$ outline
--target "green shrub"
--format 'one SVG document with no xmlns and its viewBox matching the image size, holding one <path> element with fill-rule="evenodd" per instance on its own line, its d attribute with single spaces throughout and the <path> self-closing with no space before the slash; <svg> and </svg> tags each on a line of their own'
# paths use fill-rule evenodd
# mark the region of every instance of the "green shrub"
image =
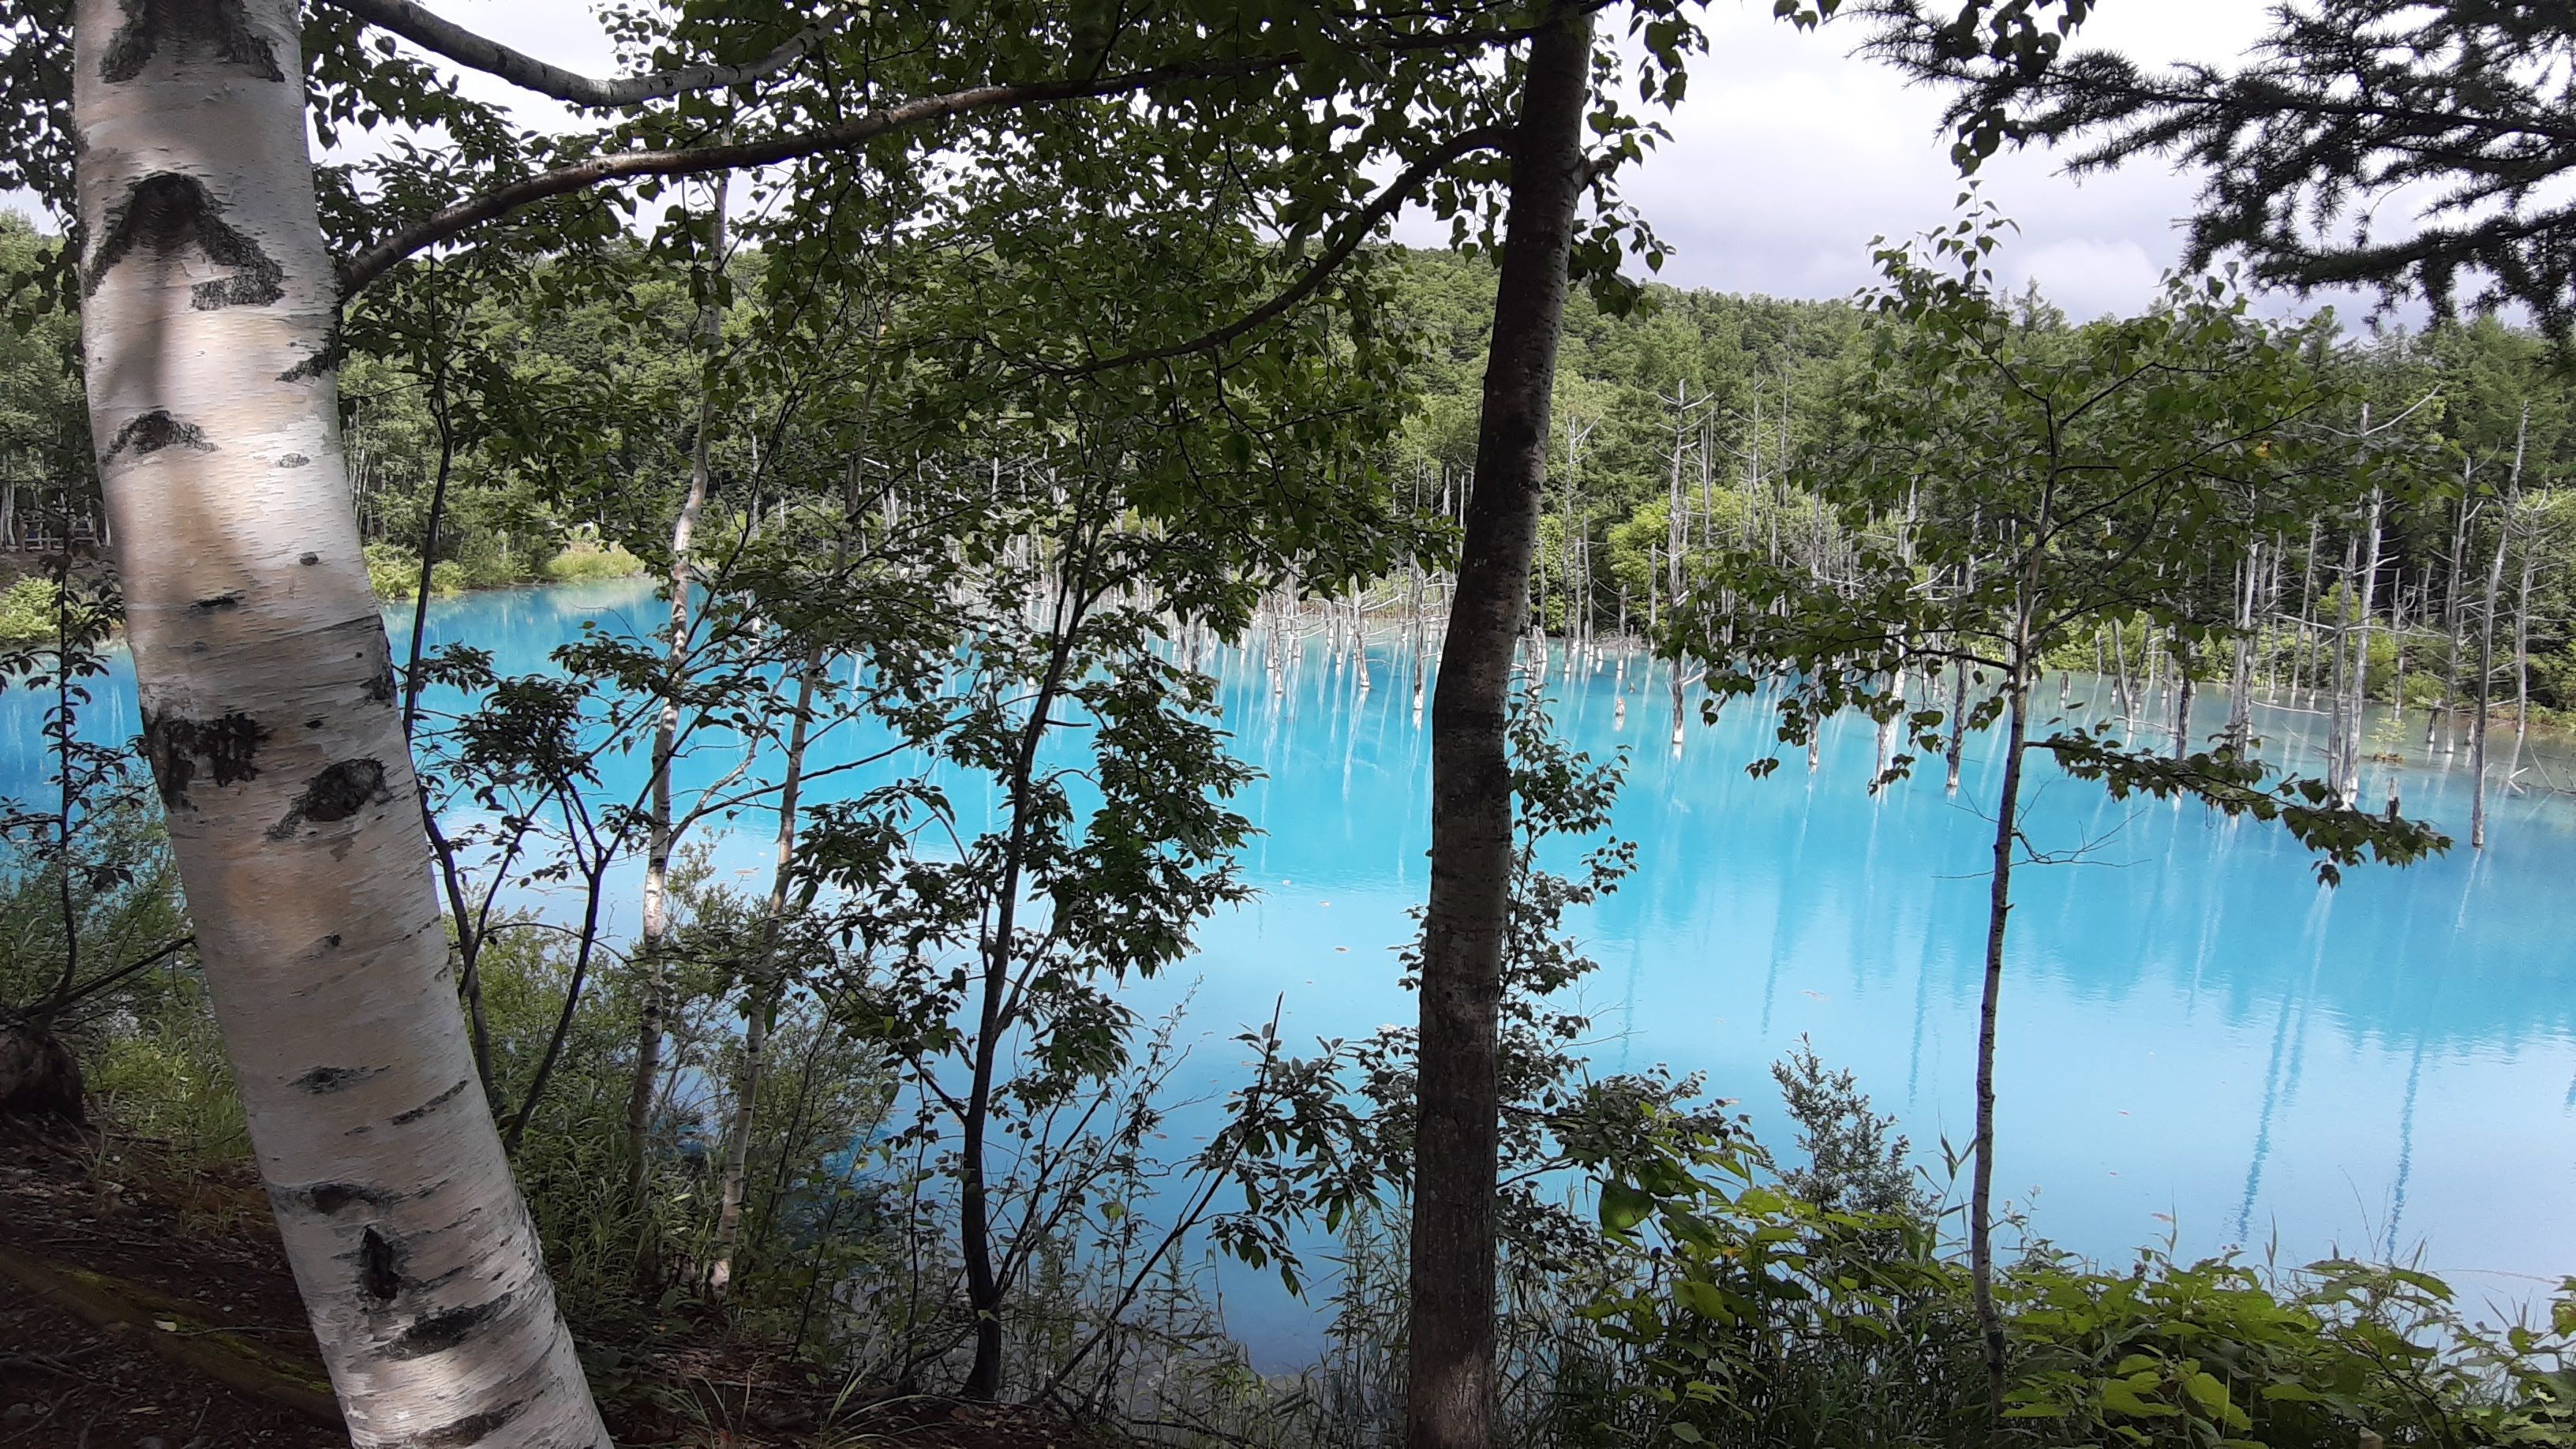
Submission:
<svg viewBox="0 0 2576 1449">
<path fill-rule="evenodd" d="M 420 563 L 417 554 L 399 544 L 388 542 L 366 544 L 365 555 L 372 590 L 378 598 L 386 600 L 411 600 L 418 591 Z"/>
<path fill-rule="evenodd" d="M 30 576 L 19 580 L 0 593 L 0 646 L 24 644 L 51 636 L 55 631 L 56 588 L 48 578 Z"/>
<path fill-rule="evenodd" d="M 1833 1449 L 1848 1445 L 2129 1446 L 2134 1449 L 2348 1449 L 2375 1436 L 2393 1449 L 2576 1443 L 2576 1278 L 2530 1322 L 2491 1328 L 2441 1280 L 2423 1272 L 2336 1260 L 2276 1271 L 2226 1256 L 2187 1264 L 2153 1248 L 2120 1271 L 2038 1247 L 1996 1279 L 2010 1349 L 2004 1434 L 1988 1432 L 1979 1336 L 1966 1268 L 1937 1239 L 1937 1213 L 1915 1203 L 1884 1214 L 1822 1207 L 1792 1189 L 1751 1145 L 1665 1130 L 1619 1166 L 1602 1191 L 1602 1222 L 1614 1243 L 1644 1249 L 1581 1310 L 1609 1349 L 1613 1376 L 1635 1399 L 1611 1410 L 1630 1443 Z"/>
<path fill-rule="evenodd" d="M 381 542 L 368 545 L 366 551 L 371 586 L 380 600 L 410 602 L 417 596 L 420 573 L 419 555 L 397 543 Z M 449 558 L 433 565 L 430 577 L 432 597 L 446 597 L 477 586 L 465 565 Z"/>
<path fill-rule="evenodd" d="M 545 577 L 557 583 L 577 583 L 635 576 L 644 570 L 643 562 L 618 544 L 612 543 L 603 548 L 594 539 L 576 538 L 544 566 Z"/>
<path fill-rule="evenodd" d="M 508 536 L 501 534 L 474 532 L 459 540 L 454 559 L 462 588 L 475 590 L 509 587 L 530 582 L 535 575 L 529 565 L 527 553 L 512 551 Z"/>
</svg>

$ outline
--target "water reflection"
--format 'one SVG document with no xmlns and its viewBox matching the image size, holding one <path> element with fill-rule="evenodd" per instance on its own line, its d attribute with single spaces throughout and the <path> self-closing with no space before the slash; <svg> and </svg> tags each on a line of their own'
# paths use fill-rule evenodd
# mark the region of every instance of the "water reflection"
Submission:
<svg viewBox="0 0 2576 1449">
<path fill-rule="evenodd" d="M 2171 803 L 2118 803 L 2040 763 L 2028 827 L 2037 848 L 2070 861 L 2021 871 L 2001 1034 L 1999 1184 L 2031 1212 L 2034 1230 L 2065 1246 L 2113 1259 L 2171 1229 L 2186 1254 L 2245 1242 L 2303 1260 L 2336 1248 L 2424 1256 L 2434 1268 L 2495 1275 L 2483 1288 L 2516 1296 L 2568 1269 L 2576 1228 L 2576 963 L 2570 956 L 2576 808 L 2546 791 L 2490 795 L 2492 845 L 2401 872 L 2365 867 L 2328 892 L 2281 830 Z M 1765 1068 L 1803 1035 L 1899 1117 L 1929 1167 L 1968 1136 L 1995 759 L 1973 740 L 1955 799 L 1939 773 L 1870 796 L 1873 728 L 1846 720 L 1827 729 L 1815 775 L 1794 752 L 1768 780 L 1742 768 L 1771 747 L 1768 719 L 1745 701 L 1671 750 L 1661 669 L 1634 662 L 1553 682 L 1561 727 L 1584 749 L 1633 757 L 1614 829 L 1639 845 L 1637 875 L 1578 924 L 1605 969 L 1585 987 L 1605 1070 L 1664 1063 L 1704 1073 L 1775 1141 L 1788 1140 Z M 1191 969 L 1128 993 L 1149 1014 L 1189 992 L 1203 1090 L 1234 1085 L 1233 1034 L 1288 991 L 1288 1038 L 1355 1035 L 1412 1016 L 1390 951 L 1409 935 L 1425 872 L 1428 752 L 1403 648 L 1380 641 L 1365 694 L 1310 640 L 1276 695 L 1258 651 L 1221 654 L 1222 702 L 1239 750 L 1264 773 L 1240 803 L 1262 829 L 1243 862 L 1260 898 L 1210 924 Z M 649 595 L 631 583 L 455 599 L 432 611 L 436 634 L 493 650 L 503 671 L 534 670 L 585 622 L 649 627 Z M 2425 753 L 2418 715 L 2402 733 L 2408 764 L 2372 767 L 2363 798 L 2380 800 L 2393 779 L 2408 808 L 2466 837 L 2467 754 Z M 43 773 L 36 700 L 0 695 L 0 787 L 19 793 Z M 1228 1304 L 1270 1358 L 1294 1359 L 1312 1316 L 1243 1288 Z M 2532 743 L 2509 751 L 2496 778 L 2569 779 L 2565 761 Z M 2291 744 L 2322 731 L 2316 716 L 2262 709 L 2257 729 Z M 131 682 L 101 681 L 102 716 L 132 730 Z M 735 763 L 716 736 L 685 767 L 710 779 Z M 767 822 L 744 820 L 745 844 L 718 865 L 756 863 Z M 824 795 L 857 793 L 885 777 L 882 768 L 831 777 Z M 644 760 L 611 760 L 607 788 L 631 792 Z M 833 747 L 852 758 L 883 742 L 854 730 Z M 2227 706 L 2213 697 L 2195 728 L 2214 733 Z M 1182 1113 L 1170 1124 L 1176 1145 L 1205 1130 Z"/>
</svg>

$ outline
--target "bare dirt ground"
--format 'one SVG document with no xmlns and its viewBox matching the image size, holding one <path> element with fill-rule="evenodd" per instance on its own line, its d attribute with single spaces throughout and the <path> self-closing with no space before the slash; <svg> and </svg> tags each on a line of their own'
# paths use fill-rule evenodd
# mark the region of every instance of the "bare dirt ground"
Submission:
<svg viewBox="0 0 2576 1449">
<path fill-rule="evenodd" d="M 329 1404 L 320 1360 L 255 1175 L 245 1164 L 194 1173 L 175 1168 L 148 1145 L 0 1132 L 0 1449 L 323 1449 L 348 1443 Z M 758 1345 L 710 1339 L 607 1348 L 621 1369 L 599 1389 L 617 1443 L 735 1449 L 855 1449 L 858 1445 L 961 1449 L 1077 1449 L 1119 1442 L 1038 1414 L 913 1397 L 873 1403 Z"/>
</svg>

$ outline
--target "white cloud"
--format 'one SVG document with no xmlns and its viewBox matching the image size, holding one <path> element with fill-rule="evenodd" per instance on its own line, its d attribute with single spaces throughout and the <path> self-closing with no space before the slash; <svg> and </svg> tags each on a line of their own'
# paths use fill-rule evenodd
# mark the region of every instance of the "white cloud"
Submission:
<svg viewBox="0 0 2576 1449">
<path fill-rule="evenodd" d="M 2020 248 L 1998 269 L 1999 279 L 2014 289 L 2034 280 L 2042 294 L 2077 321 L 2105 315 L 2137 312 L 2141 303 L 2156 294 L 2169 267 L 2137 240 L 2073 237 L 2034 248 Z"/>
<path fill-rule="evenodd" d="M 1874 236 L 1907 237 L 1949 221 L 1961 183 L 1950 161 L 1939 93 L 1907 86 L 1888 66 L 1850 54 L 1858 34 L 1846 25 L 1804 33 L 1770 19 L 1768 5 L 1719 5 L 1709 12 L 1710 53 L 1694 64 L 1690 96 L 1668 123 L 1673 137 L 1624 183 L 1627 194 L 1677 252 L 1664 277 L 1682 285 L 1807 297 L 1845 296 L 1875 279 L 1867 252 Z M 1980 172 L 1981 193 L 2018 224 L 1998 269 L 2016 281 L 2035 276 L 2052 298 L 2076 316 L 2135 309 L 2155 294 L 2160 275 L 2180 259 L 2176 219 L 2188 213 L 2197 182 L 2151 160 L 2077 183 L 2048 152 L 2023 152 L 1996 157 Z M 2264 8 L 2248 0 L 2155 0 L 2103 7 L 2084 38 L 2150 61 L 2238 55 L 2259 34 Z"/>
</svg>

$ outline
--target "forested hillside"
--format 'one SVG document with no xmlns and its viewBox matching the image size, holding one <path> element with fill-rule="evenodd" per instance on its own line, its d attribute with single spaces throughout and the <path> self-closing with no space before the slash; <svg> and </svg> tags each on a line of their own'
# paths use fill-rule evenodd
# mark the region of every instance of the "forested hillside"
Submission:
<svg viewBox="0 0 2576 1449">
<path fill-rule="evenodd" d="M 2364 406 L 2400 422 L 2373 441 L 2407 456 L 2411 486 L 2382 509 L 2373 609 L 2381 632 L 2364 683 L 2371 698 L 2446 709 L 2461 702 L 2484 601 L 2481 570 L 2504 544 L 2494 694 L 2548 711 L 2576 705 L 2576 500 L 2576 385 L 2545 338 L 2492 319 L 2386 336 L 2348 333 L 2330 313 L 2305 324 L 2298 339 L 2350 432 L 2362 429 Z M 1654 286 L 1617 316 L 1581 299 L 1569 311 L 1552 449 L 1564 465 L 1548 496 L 1538 571 L 1550 628 L 1563 629 L 1570 595 L 1587 597 L 1590 629 L 1644 632 L 1662 594 L 1675 477 L 1695 548 L 1712 516 L 1740 520 L 1749 498 L 1789 497 L 1801 470 L 1829 469 L 1851 449 L 1853 396 L 1874 318 L 1854 304 L 1735 297 Z M 435 592 L 637 572 L 648 559 L 667 566 L 671 486 L 690 466 L 686 292 L 665 282 L 616 305 L 520 306 L 521 292 L 491 293 L 460 319 L 446 359 L 464 408 L 509 410 L 457 428 L 431 586 Z M 1410 354 L 1395 378 L 1405 418 L 1381 463 L 1424 509 L 1455 508 L 1470 470 L 1493 280 L 1491 265 L 1457 254 L 1396 251 L 1383 257 L 1387 311 Z M 410 596 L 440 471 L 439 402 L 414 368 L 354 358 L 343 393 L 356 500 L 380 594 Z M 9 343 L 12 535 L 31 554 L 64 529 L 92 530 L 100 511 L 62 322 Z M 2317 670 L 2319 630 L 2353 624 L 2371 526 L 2366 499 L 2316 521 L 2315 536 L 2282 539 L 2266 600 L 2278 670 Z M 756 429 L 718 442 L 710 497 L 737 510 L 768 506 Z M 14 595 L 8 627 L 24 639 L 44 630 L 41 595 L 31 586 Z M 2034 295 L 2018 303 L 2034 330 L 2071 331 L 2075 324 Z M 20 265 L 44 244 L 20 222 L 2 238 Z M 777 394 L 740 401 L 747 418 L 781 404 Z M 756 256 L 736 261 L 745 287 L 760 286 Z"/>
</svg>

